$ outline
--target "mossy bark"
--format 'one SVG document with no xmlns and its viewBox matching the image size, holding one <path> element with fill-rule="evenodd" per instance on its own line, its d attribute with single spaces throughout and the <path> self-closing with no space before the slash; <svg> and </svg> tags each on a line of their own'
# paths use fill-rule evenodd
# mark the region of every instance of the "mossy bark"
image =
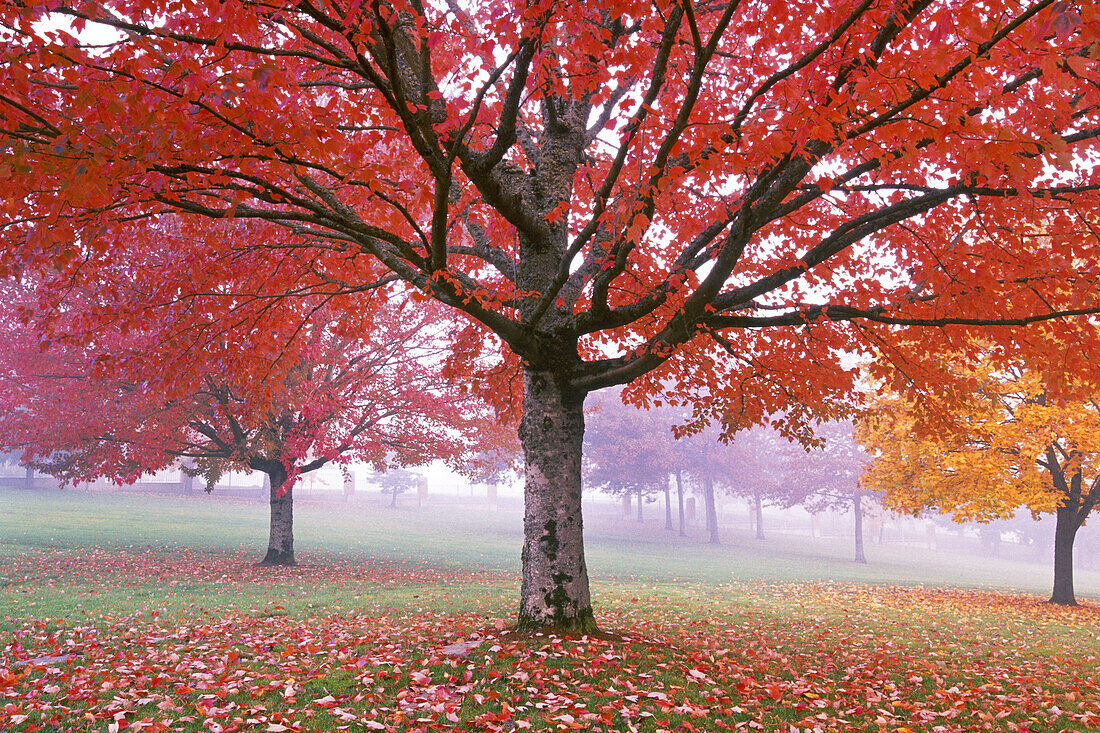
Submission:
<svg viewBox="0 0 1100 733">
<path fill-rule="evenodd" d="M 526 369 L 524 376 L 524 410 L 519 432 L 526 459 L 524 537 L 522 556 L 521 602 L 516 625 L 519 630 L 551 629 L 570 633 L 586 633 L 596 630 L 583 547 L 583 526 L 581 508 L 581 449 L 584 427 L 583 398 L 565 393 L 551 373 Z"/>
</svg>

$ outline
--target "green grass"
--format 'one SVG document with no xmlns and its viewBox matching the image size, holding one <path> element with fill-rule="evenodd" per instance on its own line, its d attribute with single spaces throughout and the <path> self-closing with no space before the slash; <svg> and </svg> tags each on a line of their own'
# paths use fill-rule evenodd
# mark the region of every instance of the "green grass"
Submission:
<svg viewBox="0 0 1100 733">
<path fill-rule="evenodd" d="M 661 584 L 828 580 L 868 583 L 990 588 L 1041 594 L 1049 592 L 1051 570 L 1047 564 L 1024 563 L 915 546 L 866 545 L 871 562 L 865 566 L 851 561 L 851 541 L 771 533 L 764 542 L 727 529 L 721 546 L 707 545 L 698 528 L 690 538 L 679 538 L 651 524 L 644 527 L 605 508 L 586 517 L 586 553 L 593 582 L 617 579 Z M 202 497 L 186 499 L 69 491 L 0 492 L 0 557 L 32 548 L 145 547 L 245 551 L 261 556 L 266 543 L 267 505 Z M 521 518 L 514 512 L 489 512 L 476 505 L 465 511 L 452 505 L 392 509 L 375 505 L 298 503 L 295 520 L 296 546 L 300 562 L 307 563 L 319 558 L 424 562 L 439 566 L 518 573 Z M 1100 598 L 1100 573 L 1078 569 L 1075 582 L 1081 598 Z"/>
<path fill-rule="evenodd" d="M 374 730 L 423 730 L 428 725 L 465 730 L 600 730 L 713 730 L 758 725 L 768 730 L 1096 730 L 1100 705 L 1100 608 L 1061 609 L 1042 604 L 1050 572 L 1045 566 L 908 547 L 868 545 L 869 565 L 852 563 L 847 542 L 774 534 L 764 542 L 727 530 L 721 547 L 707 545 L 699 531 L 684 539 L 598 507 L 586 517 L 586 545 L 598 620 L 627 641 L 504 638 L 518 595 L 519 515 L 432 505 L 422 509 L 300 503 L 295 515 L 299 569 L 256 569 L 267 536 L 266 506 L 199 496 L 185 499 L 70 492 L 0 492 L 0 731 L 106 731 L 114 716 L 150 723 L 149 731 Z M 466 659 L 441 656 L 440 647 L 475 637 L 485 642 Z M 48 666 L 14 667 L 16 661 L 76 652 L 78 656 Z M 1079 596 L 1095 598 L 1100 586 L 1096 573 L 1078 573 Z M 992 594 L 976 589 L 1014 590 L 1034 596 Z"/>
</svg>

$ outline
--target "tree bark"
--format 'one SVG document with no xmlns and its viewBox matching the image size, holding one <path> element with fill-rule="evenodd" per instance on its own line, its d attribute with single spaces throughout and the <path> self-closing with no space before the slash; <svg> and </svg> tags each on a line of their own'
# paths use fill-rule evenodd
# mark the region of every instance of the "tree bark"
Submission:
<svg viewBox="0 0 1100 733">
<path fill-rule="evenodd" d="M 389 506 L 392 508 L 395 508 L 397 504 L 398 488 L 397 484 L 395 482 L 392 487 L 391 501 Z"/>
<path fill-rule="evenodd" d="M 682 482 L 682 470 L 676 469 L 676 479 L 678 502 L 679 532 L 679 536 L 686 537 L 686 527 L 684 494 Z"/>
<path fill-rule="evenodd" d="M 268 472 L 270 484 L 269 494 L 270 510 L 269 540 L 267 553 L 260 564 L 268 566 L 291 566 L 296 565 L 293 542 L 293 487 L 288 487 L 285 493 L 279 496 L 279 490 L 287 480 L 286 470 L 280 469 Z"/>
<path fill-rule="evenodd" d="M 517 625 L 519 630 L 558 629 L 573 633 L 584 633 L 596 630 L 583 547 L 583 528 L 581 504 L 581 453 L 584 428 L 583 395 L 565 393 L 552 373 L 527 368 L 524 373 L 523 413 L 519 433 L 525 456 L 525 507 L 521 594 Z"/>
<path fill-rule="evenodd" d="M 640 524 L 644 522 L 643 511 L 643 494 L 640 488 L 637 492 L 637 520 Z"/>
<path fill-rule="evenodd" d="M 762 523 L 762 499 L 760 490 L 757 486 L 754 490 L 754 508 L 756 529 L 755 536 L 757 540 L 765 540 Z"/>
<path fill-rule="evenodd" d="M 857 493 L 853 495 L 853 509 L 855 524 L 855 562 L 866 564 L 867 562 L 864 551 L 863 532 L 863 518 L 861 502 L 861 495 Z"/>
<path fill-rule="evenodd" d="M 706 516 L 709 535 L 708 543 L 713 544 L 720 544 L 718 532 L 716 509 L 713 480 L 708 477 L 704 482 L 704 492 Z"/>
<path fill-rule="evenodd" d="M 666 515 L 666 524 L 665 529 L 669 531 L 674 529 L 673 525 L 671 501 L 670 490 L 666 475 L 665 480 L 664 491 Z"/>
<path fill-rule="evenodd" d="M 25 467 L 24 488 L 31 491 L 34 487 L 34 470 L 32 466 L 28 465 Z"/>
<path fill-rule="evenodd" d="M 1057 510 L 1054 549 L 1054 583 L 1050 602 L 1059 605 L 1076 605 L 1073 574 L 1073 547 L 1076 533 L 1078 529 L 1077 512 L 1072 508 L 1061 507 Z"/>
</svg>

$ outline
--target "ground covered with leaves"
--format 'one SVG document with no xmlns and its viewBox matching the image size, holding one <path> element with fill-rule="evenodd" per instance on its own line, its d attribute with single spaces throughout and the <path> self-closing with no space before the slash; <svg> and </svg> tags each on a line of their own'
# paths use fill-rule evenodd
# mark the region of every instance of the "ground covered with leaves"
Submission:
<svg viewBox="0 0 1100 733">
<path fill-rule="evenodd" d="M 505 615 L 516 589 L 493 573 L 342 559 L 294 569 L 256 569 L 247 554 L 99 548 L 94 550 L 38 551 L 0 558 L 6 613 L 0 663 L 0 731 L 279 731 L 558 730 L 637 731 L 709 730 L 832 731 L 1097 730 L 1100 726 L 1100 607 L 1054 608 L 1033 597 L 964 591 L 814 583 L 729 584 L 717 587 L 613 583 L 597 589 L 601 625 L 622 639 L 510 636 Z M 58 617 L 35 613 L 48 597 L 67 596 L 83 599 Z M 206 605 L 166 603 L 171 595 L 197 591 Z M 97 604 L 101 593 L 124 605 Z M 315 595 L 336 600 L 322 604 L 304 601 Z M 217 585 L 222 596 L 200 595 Z"/>
</svg>

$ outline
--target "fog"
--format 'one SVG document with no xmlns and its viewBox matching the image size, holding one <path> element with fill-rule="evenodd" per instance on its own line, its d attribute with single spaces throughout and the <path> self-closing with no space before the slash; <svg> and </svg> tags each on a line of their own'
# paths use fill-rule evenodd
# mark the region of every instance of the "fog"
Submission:
<svg viewBox="0 0 1100 733">
<path fill-rule="evenodd" d="M 755 508 L 747 500 L 716 491 L 719 545 L 708 541 L 699 487 L 689 481 L 685 491 L 684 536 L 680 536 L 675 486 L 670 487 L 671 528 L 663 491 L 646 496 L 639 522 L 637 495 L 615 496 L 586 488 L 584 503 L 586 554 L 595 589 L 604 582 L 627 577 L 661 584 L 793 581 L 829 581 L 937 585 L 1011 590 L 1049 596 L 1052 574 L 1054 523 L 1050 517 L 1035 522 L 1027 512 L 1005 522 L 957 524 L 942 516 L 901 517 L 873 504 L 864 509 L 865 565 L 853 562 L 854 526 L 852 513 L 762 507 L 762 539 L 756 539 Z M 307 566 L 334 555 L 379 558 L 518 573 L 522 520 L 522 482 L 511 474 L 494 486 L 470 481 L 437 464 L 419 470 L 416 483 L 396 495 L 372 480 L 378 477 L 362 465 L 350 468 L 351 485 L 339 469 L 326 469 L 303 477 L 294 488 L 295 536 L 299 562 Z M 260 474 L 229 473 L 208 493 L 197 480 L 191 495 L 183 492 L 180 471 L 165 471 L 128 487 L 101 482 L 58 490 L 52 478 L 36 474 L 30 490 L 23 467 L 0 467 L 0 490 L 8 498 L 36 507 L 38 527 L 49 527 L 45 541 L 145 545 L 159 544 L 239 547 L 260 559 L 266 540 L 267 493 Z M 1086 524 L 1075 543 L 1075 581 L 1078 598 L 1100 598 L 1100 531 Z M 79 513 L 79 526 L 65 526 Z M 12 541 L 10 526 L 0 541 Z M 194 517 L 194 524 L 181 524 L 181 518 Z"/>
</svg>

